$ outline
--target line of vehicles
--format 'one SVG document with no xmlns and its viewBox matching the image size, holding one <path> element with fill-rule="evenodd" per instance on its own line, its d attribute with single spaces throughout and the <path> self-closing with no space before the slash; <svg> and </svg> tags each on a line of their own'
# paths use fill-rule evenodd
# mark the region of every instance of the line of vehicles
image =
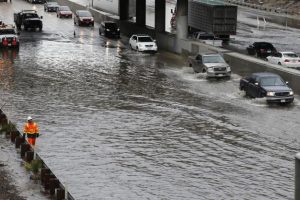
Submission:
<svg viewBox="0 0 300 200">
<path fill-rule="evenodd" d="M 296 54 L 294 52 L 286 51 L 277 51 L 277 50 L 271 43 L 265 42 L 254 42 L 254 43 L 248 46 L 247 49 L 248 54 L 251 55 L 255 56 L 255 57 L 264 59 L 269 62 L 273 64 L 277 64 L 282 66 L 285 67 L 296 68 L 300 68 L 300 57 Z"/>
<path fill-rule="evenodd" d="M 265 97 L 268 103 L 274 102 L 288 104 L 294 101 L 294 94 L 292 90 L 284 80 L 278 75 L 270 73 L 255 73 L 241 79 L 239 88 L 248 96 L 252 98 L 258 98 Z M 226 62 L 220 54 L 214 53 L 202 53 L 188 58 L 188 65 L 193 68 L 195 73 L 205 73 L 207 78 L 230 78 L 231 74 L 231 67 Z M 14 19 L 16 26 L 19 30 L 37 29 L 42 30 L 42 23 L 41 19 L 34 10 L 24 10 L 14 14 Z M 143 52 L 150 52 L 154 53 L 158 51 L 158 48 L 155 40 L 148 35 L 142 34 L 133 34 L 129 40 L 129 45 L 131 49 Z M 13 25 L 3 25 L 4 23 L 0 27 L 0 47 L 12 47 L 19 48 L 19 44 L 18 33 Z M 278 56 L 286 60 L 286 57 L 291 57 L 291 52 L 282 52 L 280 55 L 273 46 L 264 45 L 271 50 L 261 51 L 258 42 L 254 44 L 246 50 L 251 53 L 255 53 L 260 56 L 267 56 L 269 60 L 273 60 L 268 55 L 278 53 Z M 120 29 L 116 23 L 111 21 L 104 21 L 100 23 L 99 34 L 108 37 L 120 38 Z M 94 19 L 91 13 L 87 10 L 76 10 L 74 14 L 74 24 L 80 26 L 94 26 Z M 44 10 L 48 12 L 55 12 L 60 19 L 61 17 L 72 18 L 73 14 L 68 6 L 61 6 L 56 3 L 44 3 Z M 295 62 L 300 62 L 299 58 L 294 58 Z"/>
</svg>

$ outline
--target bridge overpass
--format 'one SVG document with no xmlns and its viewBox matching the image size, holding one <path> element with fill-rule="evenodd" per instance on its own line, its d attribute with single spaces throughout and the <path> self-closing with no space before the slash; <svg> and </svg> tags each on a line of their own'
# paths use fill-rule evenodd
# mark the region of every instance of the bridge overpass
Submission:
<svg viewBox="0 0 300 200">
<path fill-rule="evenodd" d="M 177 30 L 177 37 L 180 38 L 186 38 L 188 33 L 187 34 L 188 26 L 187 20 L 188 10 L 188 0 L 177 0 L 177 21 L 176 19 L 177 26 L 176 24 Z M 166 0 L 155 0 L 155 19 L 154 28 L 156 33 L 161 33 L 165 32 L 166 28 Z M 141 27 L 146 26 L 146 0 L 138 0 L 134 3 L 136 4 L 135 8 L 136 18 L 136 24 Z M 121 21 L 125 21 L 130 19 L 129 7 L 130 5 L 130 0 L 118 0 L 119 2 L 119 16 Z"/>
</svg>

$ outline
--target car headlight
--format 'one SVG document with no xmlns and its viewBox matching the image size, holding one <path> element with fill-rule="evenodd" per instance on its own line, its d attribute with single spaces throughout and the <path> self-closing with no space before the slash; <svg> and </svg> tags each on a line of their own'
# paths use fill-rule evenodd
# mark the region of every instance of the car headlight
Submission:
<svg viewBox="0 0 300 200">
<path fill-rule="evenodd" d="M 110 31 L 110 29 L 106 29 L 106 31 Z"/>
<path fill-rule="evenodd" d="M 229 66 L 227 66 L 227 72 L 230 72 L 231 71 L 231 67 Z"/>
<path fill-rule="evenodd" d="M 91 21 L 94 21 L 93 17 L 92 19 L 91 17 Z"/>
<path fill-rule="evenodd" d="M 142 44 L 138 44 L 138 48 L 139 46 L 140 48 L 144 46 Z"/>
<path fill-rule="evenodd" d="M 267 92 L 267 96 L 275 96 L 275 92 Z"/>
<path fill-rule="evenodd" d="M 294 93 L 295 92 L 291 91 L 290 90 L 289 95 L 294 95 Z"/>
<path fill-rule="evenodd" d="M 208 68 L 208 70 L 207 71 L 211 73 L 215 71 L 214 70 L 213 68 Z"/>
<path fill-rule="evenodd" d="M 83 21 L 83 18 L 79 18 L 80 21 Z"/>
<path fill-rule="evenodd" d="M 118 31 L 120 31 L 119 27 L 117 30 Z"/>
</svg>

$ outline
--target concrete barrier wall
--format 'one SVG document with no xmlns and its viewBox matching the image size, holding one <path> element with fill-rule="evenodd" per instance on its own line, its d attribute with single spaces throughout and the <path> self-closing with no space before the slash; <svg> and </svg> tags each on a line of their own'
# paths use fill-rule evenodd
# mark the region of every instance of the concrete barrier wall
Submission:
<svg viewBox="0 0 300 200">
<path fill-rule="evenodd" d="M 253 58 L 249 56 L 231 52 L 232 53 L 224 53 L 224 59 L 229 63 L 232 68 L 233 72 L 234 72 L 243 76 L 251 73 L 258 72 L 272 72 L 277 74 L 281 76 L 284 80 L 289 82 L 289 87 L 293 88 L 294 92 L 300 94 L 300 86 L 299 82 L 300 80 L 300 76 L 299 71 L 291 69 L 282 68 L 282 66 L 269 64 L 268 62 L 254 58 Z"/>
<path fill-rule="evenodd" d="M 19 153 L 24 162 L 31 164 L 33 160 L 37 160 L 37 161 L 41 162 L 41 167 L 39 171 L 38 175 L 31 175 L 30 178 L 41 184 L 41 192 L 46 193 L 44 194 L 50 195 L 51 199 L 55 198 L 57 200 L 74 200 L 74 197 L 67 191 L 65 186 L 53 172 L 39 154 L 35 150 L 32 146 L 30 146 L 21 133 L 15 127 L 14 130 L 11 130 L 10 133 L 4 133 L 11 141 L 14 145 L 16 149 L 20 149 Z M 0 125 L 1 127 L 13 122 L 10 122 L 6 114 L 0 108 Z"/>
</svg>

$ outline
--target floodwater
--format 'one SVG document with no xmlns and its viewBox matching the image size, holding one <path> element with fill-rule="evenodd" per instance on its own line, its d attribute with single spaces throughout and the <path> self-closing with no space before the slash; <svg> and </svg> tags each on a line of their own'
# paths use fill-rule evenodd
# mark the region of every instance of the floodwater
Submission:
<svg viewBox="0 0 300 200">
<path fill-rule="evenodd" d="M 291 106 L 267 105 L 264 99 L 248 99 L 238 89 L 240 76 L 235 71 L 230 80 L 207 80 L 204 75 L 194 74 L 191 68 L 186 67 L 186 59 L 180 56 L 164 52 L 151 55 L 136 52 L 129 49 L 127 44 L 128 38 L 113 40 L 99 36 L 97 27 L 74 27 L 72 19 L 58 19 L 55 13 L 44 13 L 42 5 L 32 5 L 20 0 L 16 0 L 11 4 L 0 4 L 0 17 L 12 22 L 12 11 L 36 7 L 44 18 L 44 28 L 43 32 L 21 32 L 21 46 L 19 52 L 9 51 L 2 51 L 2 61 L 0 65 L 0 104 L 5 104 L 3 109 L 20 129 L 29 114 L 40 124 L 41 136 L 38 140 L 37 146 L 41 155 L 54 172 L 66 185 L 76 199 L 172 199 L 176 200 L 207 199 L 293 199 L 294 191 L 294 156 L 299 150 L 299 120 L 300 102 L 298 96 Z"/>
</svg>

